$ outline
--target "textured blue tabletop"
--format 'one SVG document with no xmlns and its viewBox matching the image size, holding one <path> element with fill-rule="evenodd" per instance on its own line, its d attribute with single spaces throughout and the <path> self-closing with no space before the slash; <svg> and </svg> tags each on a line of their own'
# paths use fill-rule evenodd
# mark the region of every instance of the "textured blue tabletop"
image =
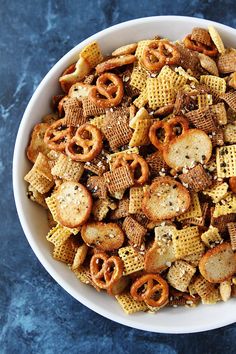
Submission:
<svg viewBox="0 0 236 354">
<path fill-rule="evenodd" d="M 12 194 L 11 163 L 15 138 L 22 115 L 32 94 L 43 77 L 62 55 L 82 40 L 96 32 L 117 23 L 134 18 L 155 15 L 184 15 L 212 19 L 236 28 L 236 0 L 208 0 L 204 1 L 192 0 L 148 0 L 144 1 L 130 0 L 103 0 L 93 1 L 87 0 L 29 1 L 0 0 L 0 68 L 1 72 L 0 129 L 0 185 L 1 189 L 0 208 L 1 212 L 0 271 L 0 353 L 84 353 L 154 353 L 169 354 L 182 353 L 225 354 L 235 353 L 236 325 L 231 325 L 220 329 L 199 334 L 177 335 L 154 334 L 128 328 L 106 319 L 89 310 L 71 297 L 52 279 L 41 265 L 33 253 L 25 238 L 18 219 Z"/>
</svg>

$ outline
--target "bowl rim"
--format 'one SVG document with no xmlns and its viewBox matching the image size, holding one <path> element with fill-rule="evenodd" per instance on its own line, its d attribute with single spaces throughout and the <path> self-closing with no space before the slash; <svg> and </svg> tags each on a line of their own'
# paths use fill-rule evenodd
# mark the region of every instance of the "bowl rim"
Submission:
<svg viewBox="0 0 236 354">
<path fill-rule="evenodd" d="M 20 187 L 20 180 L 17 176 L 18 166 L 20 164 L 21 146 L 21 138 L 25 129 L 29 113 L 36 101 L 39 93 L 49 79 L 60 65 L 69 58 L 90 42 L 98 39 L 107 33 L 111 33 L 128 26 L 155 21 L 159 22 L 166 21 L 176 21 L 182 23 L 192 21 L 193 25 L 212 25 L 216 26 L 218 29 L 222 29 L 233 35 L 236 35 L 236 29 L 226 25 L 210 20 L 187 16 L 179 16 L 169 15 L 167 16 L 153 16 L 135 19 L 123 22 L 107 28 L 98 32 L 82 41 L 70 50 L 60 59 L 53 66 L 43 78 L 29 101 L 22 118 L 19 126 L 15 143 L 13 158 L 12 171 L 13 190 L 16 208 L 22 229 L 32 249 L 39 261 L 45 269 L 60 286 L 74 298 L 87 307 L 100 315 L 120 324 L 133 328 L 151 332 L 177 334 L 201 332 L 222 327 L 234 323 L 236 318 L 233 312 L 226 318 L 219 318 L 213 323 L 209 324 L 205 323 L 201 326 L 197 325 L 190 327 L 189 324 L 174 327 L 173 324 L 169 330 L 166 326 L 158 325 L 156 329 L 146 324 L 142 326 L 142 321 L 132 323 L 128 320 L 130 316 L 124 317 L 127 315 L 121 316 L 112 314 L 109 310 L 102 309 L 92 301 L 79 294 L 70 284 L 66 283 L 63 277 L 55 271 L 51 265 L 44 256 L 32 234 L 31 233 L 24 216 L 23 209 L 23 201 L 21 200 L 19 191 Z"/>
</svg>

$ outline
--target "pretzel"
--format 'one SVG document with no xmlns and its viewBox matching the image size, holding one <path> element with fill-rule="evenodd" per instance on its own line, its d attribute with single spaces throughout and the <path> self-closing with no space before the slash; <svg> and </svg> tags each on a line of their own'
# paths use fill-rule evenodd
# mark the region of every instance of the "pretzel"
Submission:
<svg viewBox="0 0 236 354">
<path fill-rule="evenodd" d="M 229 184 L 230 188 L 233 193 L 236 193 L 236 177 L 230 177 L 229 180 Z"/>
<path fill-rule="evenodd" d="M 168 145 L 173 138 L 176 137 L 176 133 L 174 132 L 173 128 L 179 124 L 182 128 L 182 130 L 181 134 L 185 133 L 188 129 L 189 126 L 187 120 L 180 116 L 175 116 L 168 121 L 166 122 L 162 121 L 158 121 L 154 123 L 151 127 L 149 131 L 149 137 L 151 142 L 158 150 L 163 151 L 164 147 Z M 160 128 L 164 129 L 165 134 L 164 141 L 162 142 L 158 139 L 157 132 L 158 128 L 159 130 Z"/>
<path fill-rule="evenodd" d="M 122 277 L 123 273 L 123 262 L 119 257 L 115 256 L 111 256 L 110 258 L 104 253 L 95 253 L 92 257 L 90 263 L 90 269 L 93 282 L 100 288 L 103 289 L 107 289 L 113 285 L 117 281 Z"/>
<path fill-rule="evenodd" d="M 144 49 L 142 57 L 142 62 L 146 69 L 150 70 L 151 71 L 160 71 L 162 67 L 166 64 L 171 65 L 177 64 L 180 58 L 180 54 L 178 50 L 175 45 L 165 40 L 161 40 L 159 41 L 153 41 L 147 45 Z"/>
<path fill-rule="evenodd" d="M 66 145 L 70 140 L 72 136 L 73 129 L 71 126 L 67 126 L 65 123 L 65 119 L 63 118 L 56 121 L 52 124 L 49 127 L 46 131 L 44 137 L 44 141 L 48 146 L 49 148 L 54 150 L 63 152 L 65 150 L 66 146 Z"/>
<path fill-rule="evenodd" d="M 116 75 L 112 73 L 104 73 L 97 79 L 96 86 L 91 89 L 89 93 L 89 97 L 93 102 L 96 106 L 103 108 L 110 108 L 118 105 L 121 101 L 123 97 L 124 93 L 123 83 L 121 79 Z M 99 95 L 106 97 L 104 98 L 100 97 Z M 110 81 L 111 83 L 108 82 Z"/>
<path fill-rule="evenodd" d="M 101 152 L 102 148 L 102 136 L 100 130 L 91 124 L 86 123 L 78 128 L 73 138 L 67 143 L 66 148 L 66 152 L 69 157 L 73 160 L 78 161 L 82 161 L 87 162 L 92 160 Z M 77 152 L 79 148 L 83 150 L 83 152 Z M 84 137 L 85 134 L 92 137 Z"/>
<path fill-rule="evenodd" d="M 216 47 L 213 43 L 209 46 L 206 45 L 202 43 L 195 41 L 191 39 L 191 34 L 185 37 L 183 41 L 184 44 L 187 48 L 209 56 L 212 57 L 216 56 L 218 52 Z"/>
<path fill-rule="evenodd" d="M 169 288 L 167 283 L 160 275 L 156 274 L 146 274 L 139 278 L 132 284 L 130 292 L 132 297 L 137 301 L 144 301 L 147 305 L 155 307 L 159 307 L 165 305 L 168 300 L 169 292 Z"/>
<path fill-rule="evenodd" d="M 148 180 L 149 174 L 149 170 L 148 165 L 145 160 L 141 156 L 137 154 L 132 153 L 130 154 L 122 154 L 117 157 L 113 164 L 112 168 L 115 169 L 121 166 L 124 166 L 128 164 L 130 168 L 133 172 L 135 176 L 135 170 L 136 172 L 139 167 L 141 170 L 141 176 L 137 178 L 133 179 L 136 184 L 143 184 Z"/>
<path fill-rule="evenodd" d="M 131 64 L 136 61 L 136 57 L 134 55 L 130 54 L 125 54 L 127 55 L 121 55 L 117 57 L 109 59 L 101 63 L 96 66 L 96 70 L 97 74 L 101 74 L 105 72 L 113 69 L 119 67 L 126 65 Z"/>
</svg>

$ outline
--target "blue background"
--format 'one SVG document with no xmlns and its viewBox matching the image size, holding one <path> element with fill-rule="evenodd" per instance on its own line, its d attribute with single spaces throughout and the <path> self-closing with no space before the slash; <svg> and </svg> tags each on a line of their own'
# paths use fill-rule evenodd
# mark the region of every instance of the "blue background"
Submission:
<svg viewBox="0 0 236 354">
<path fill-rule="evenodd" d="M 76 301 L 61 288 L 44 270 L 30 248 L 25 238 L 18 219 L 13 198 L 11 177 L 12 157 L 15 137 L 23 113 L 32 94 L 43 77 L 59 58 L 82 40 L 98 31 L 120 22 L 135 18 L 154 15 L 182 15 L 206 18 L 236 27 L 236 0 L 217 1 L 177 0 L 146 1 L 128 0 L 110 0 L 91 1 L 87 0 L 49 1 L 26 1 L 0 0 L 0 113 L 1 117 L 0 124 L 0 217 L 1 221 L 0 252 L 0 353 L 84 353 L 154 353 L 169 354 L 184 353 L 188 354 L 197 353 L 210 354 L 235 353 L 236 324 L 200 334 L 176 335 L 154 334 L 128 328 L 110 321 L 94 313 Z"/>
</svg>

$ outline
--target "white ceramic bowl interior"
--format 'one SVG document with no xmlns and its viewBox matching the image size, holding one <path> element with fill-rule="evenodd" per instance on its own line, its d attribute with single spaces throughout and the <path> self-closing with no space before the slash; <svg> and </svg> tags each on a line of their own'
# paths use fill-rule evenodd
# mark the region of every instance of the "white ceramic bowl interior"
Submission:
<svg viewBox="0 0 236 354">
<path fill-rule="evenodd" d="M 211 23 L 217 28 L 227 46 L 236 46 L 236 30 L 220 24 L 205 20 L 195 18 L 174 16 L 162 16 L 160 17 L 151 17 L 129 21 L 106 29 L 85 40 L 74 48 L 61 59 L 57 63 L 44 78 L 35 92 L 28 105 L 21 122 L 16 140 L 13 163 L 13 183 L 15 200 L 19 218 L 25 234 L 34 252 L 44 267 L 50 274 L 66 291 L 83 304 L 98 313 L 116 322 L 132 327 L 153 332 L 172 333 L 185 333 L 202 331 L 217 328 L 232 323 L 236 321 L 235 300 L 210 306 L 202 305 L 194 309 L 180 308 L 162 309 L 158 314 L 140 313 L 132 315 L 125 315 L 116 300 L 102 292 L 98 293 L 93 288 L 80 283 L 66 265 L 52 259 L 50 245 L 45 239 L 48 229 L 45 211 L 27 198 L 26 193 L 26 185 L 23 178 L 31 166 L 26 157 L 25 151 L 32 128 L 36 123 L 41 121 L 42 116 L 50 112 L 50 102 L 52 95 L 59 93 L 58 77 L 68 65 L 76 61 L 79 51 L 86 45 L 94 40 L 98 41 L 104 54 L 108 54 L 117 47 L 140 40 L 151 38 L 156 35 L 167 37 L 173 40 L 181 39 L 190 32 L 193 27 L 206 27 Z"/>
</svg>

